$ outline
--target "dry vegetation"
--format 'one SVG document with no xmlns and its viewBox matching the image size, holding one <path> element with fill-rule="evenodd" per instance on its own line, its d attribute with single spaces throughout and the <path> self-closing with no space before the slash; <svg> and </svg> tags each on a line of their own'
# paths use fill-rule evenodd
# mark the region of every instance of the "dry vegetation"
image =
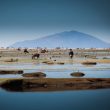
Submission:
<svg viewBox="0 0 110 110">
<path fill-rule="evenodd" d="M 73 49 L 74 55 L 73 59 L 70 59 L 68 54 L 69 50 L 70 49 L 46 49 L 46 51 L 47 52 L 43 53 L 42 49 L 28 49 L 28 52 L 30 53 L 24 53 L 24 49 L 19 50 L 17 49 L 0 49 L 0 63 L 3 64 L 10 64 L 14 63 L 12 64 L 23 63 L 36 63 L 36 62 L 40 63 L 45 62 L 49 62 L 49 64 L 58 63 L 58 64 L 69 63 L 81 63 L 85 61 L 90 61 L 100 63 L 110 63 L 110 58 L 107 57 L 110 56 L 110 49 Z M 38 59 L 32 59 L 32 55 L 36 53 L 40 52 L 38 53 L 40 53 L 40 58 Z"/>
</svg>

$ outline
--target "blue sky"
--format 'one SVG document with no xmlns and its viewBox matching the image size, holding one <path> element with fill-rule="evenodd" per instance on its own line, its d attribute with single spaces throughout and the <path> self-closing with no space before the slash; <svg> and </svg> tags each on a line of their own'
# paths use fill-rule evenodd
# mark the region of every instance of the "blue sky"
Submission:
<svg viewBox="0 0 110 110">
<path fill-rule="evenodd" d="M 92 35 L 101 39 L 107 42 L 110 42 L 110 0 L 0 0 L 0 47 L 3 46 L 7 47 L 6 46 L 10 45 L 15 42 L 20 41 L 34 39 L 48 35 L 64 31 L 74 30 L 86 33 Z"/>
</svg>

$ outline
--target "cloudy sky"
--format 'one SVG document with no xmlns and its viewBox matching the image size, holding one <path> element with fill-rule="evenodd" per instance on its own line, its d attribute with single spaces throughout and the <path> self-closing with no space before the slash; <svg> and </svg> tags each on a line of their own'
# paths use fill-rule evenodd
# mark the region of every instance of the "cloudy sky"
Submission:
<svg viewBox="0 0 110 110">
<path fill-rule="evenodd" d="M 107 42 L 110 42 L 110 0 L 0 0 L 0 47 L 3 46 L 8 46 L 18 41 L 28 40 L 33 39 L 37 39 L 37 38 L 52 34 L 65 31 L 74 30 L 86 33 L 92 35 L 101 39 Z"/>
</svg>

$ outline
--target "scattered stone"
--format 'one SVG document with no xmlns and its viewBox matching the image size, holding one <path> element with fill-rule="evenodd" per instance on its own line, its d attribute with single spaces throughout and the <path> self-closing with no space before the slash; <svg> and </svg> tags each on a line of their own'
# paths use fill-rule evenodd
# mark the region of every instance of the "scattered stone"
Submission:
<svg viewBox="0 0 110 110">
<path fill-rule="evenodd" d="M 86 65 L 96 65 L 98 63 L 94 62 L 92 62 L 86 61 L 88 62 L 84 62 L 81 64 Z"/>
<path fill-rule="evenodd" d="M 44 61 L 41 63 L 49 64 L 50 65 L 55 63 L 51 61 L 50 61 Z"/>
<path fill-rule="evenodd" d="M 50 65 L 55 63 L 53 62 L 48 62 L 45 64 L 49 64 Z"/>
<path fill-rule="evenodd" d="M 76 72 L 69 74 L 72 76 L 79 77 L 83 77 L 85 74 L 81 72 Z"/>
<path fill-rule="evenodd" d="M 23 74 L 23 70 L 0 70 L 0 74 Z"/>
<path fill-rule="evenodd" d="M 49 61 L 44 61 L 41 63 L 47 63 Z"/>
<path fill-rule="evenodd" d="M 39 78 L 43 77 L 46 77 L 46 74 L 41 72 L 37 72 L 33 73 L 27 73 L 23 74 L 23 77 L 41 77 Z"/>
<path fill-rule="evenodd" d="M 59 62 L 56 64 L 64 65 L 64 62 Z"/>
</svg>

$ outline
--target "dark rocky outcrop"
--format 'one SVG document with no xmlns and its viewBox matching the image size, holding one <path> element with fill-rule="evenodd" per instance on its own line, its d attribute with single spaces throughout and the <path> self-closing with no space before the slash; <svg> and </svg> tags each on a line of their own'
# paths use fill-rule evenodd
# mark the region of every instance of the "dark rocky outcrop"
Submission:
<svg viewBox="0 0 110 110">
<path fill-rule="evenodd" d="M 56 64 L 64 65 L 64 62 L 59 62 Z"/>
<path fill-rule="evenodd" d="M 0 70 L 0 74 L 23 74 L 23 70 Z"/>
<path fill-rule="evenodd" d="M 46 77 L 46 74 L 41 72 L 37 72 L 33 73 L 27 73 L 23 74 L 23 77 L 39 77 L 37 78 L 41 77 L 39 78 Z"/>
<path fill-rule="evenodd" d="M 86 62 L 82 62 L 83 65 L 96 65 L 98 63 L 96 62 L 92 62 L 88 61 Z"/>
<path fill-rule="evenodd" d="M 54 64 L 54 62 L 47 62 L 46 64 L 50 65 Z"/>
<path fill-rule="evenodd" d="M 81 72 L 74 72 L 70 74 L 71 76 L 80 77 L 84 76 L 85 74 Z"/>
<path fill-rule="evenodd" d="M 49 61 L 44 61 L 41 63 L 47 63 Z"/>
<path fill-rule="evenodd" d="M 106 88 L 110 88 L 110 78 L 36 78 L 38 79 L 34 78 L 25 78 L 21 79 L 9 79 L 2 83 L 0 86 L 4 89 L 8 91 L 24 92 L 25 90 L 25 92 L 28 91 L 26 92 L 33 91 L 56 91 L 73 90 L 84 90 L 95 89 Z"/>
<path fill-rule="evenodd" d="M 49 65 L 51 65 L 55 63 L 51 61 L 50 61 L 45 61 L 41 62 Z"/>
<path fill-rule="evenodd" d="M 4 83 L 1 84 L 1 87 L 4 88 L 9 91 L 11 90 L 12 91 L 23 91 L 23 86 L 22 88 L 23 82 L 23 80 L 22 79 L 18 79 L 16 80 L 8 80 Z"/>
</svg>

